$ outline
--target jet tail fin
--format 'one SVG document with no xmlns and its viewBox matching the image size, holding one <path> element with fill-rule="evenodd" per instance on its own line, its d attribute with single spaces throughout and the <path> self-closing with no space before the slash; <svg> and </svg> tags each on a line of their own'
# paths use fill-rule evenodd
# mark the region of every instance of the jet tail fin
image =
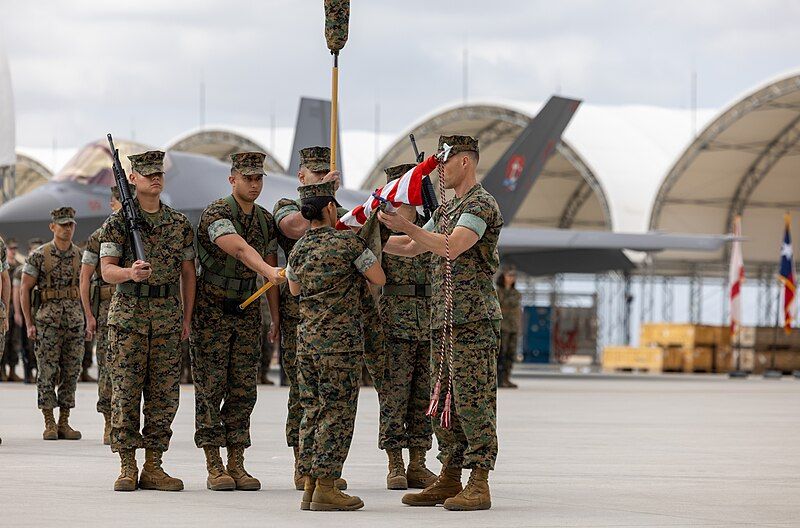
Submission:
<svg viewBox="0 0 800 528">
<path fill-rule="evenodd" d="M 562 134 L 581 102 L 577 100 L 553 96 L 533 119 L 486 175 L 482 182 L 483 187 L 495 197 L 506 225 L 510 224 L 544 166 L 548 158 L 554 153 Z"/>
<path fill-rule="evenodd" d="M 297 174 L 300 163 L 299 150 L 311 146 L 330 146 L 330 124 L 331 104 L 329 100 L 302 97 L 298 112 L 288 174 L 293 175 Z M 337 167 L 344 175 L 341 152 L 341 135 L 339 130 L 337 145 Z"/>
</svg>

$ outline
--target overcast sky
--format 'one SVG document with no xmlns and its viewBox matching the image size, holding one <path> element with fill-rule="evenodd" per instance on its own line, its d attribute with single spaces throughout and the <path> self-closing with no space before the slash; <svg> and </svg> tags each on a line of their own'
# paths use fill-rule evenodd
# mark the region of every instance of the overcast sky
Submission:
<svg viewBox="0 0 800 528">
<path fill-rule="evenodd" d="M 340 91 L 342 128 L 374 130 L 376 103 L 380 103 L 380 127 L 383 132 L 398 132 L 438 106 L 463 99 L 462 50 L 468 49 L 468 99 L 495 97 L 540 101 L 556 91 L 597 105 L 640 104 L 685 108 L 690 104 L 691 70 L 698 71 L 699 107 L 720 107 L 753 85 L 800 66 L 800 2 L 794 0 L 479 1 L 353 0 L 348 46 L 341 52 Z M 0 2 L 0 35 L 8 51 L 17 113 L 17 145 L 30 147 L 77 147 L 110 131 L 156 146 L 199 124 L 199 84 L 204 79 L 207 93 L 206 122 L 268 127 L 273 114 L 277 127 L 293 127 L 299 96 L 330 97 L 330 56 L 324 43 L 322 0 L 217 1 L 207 0 L 133 1 L 79 0 L 43 2 L 6 0 Z"/>
</svg>

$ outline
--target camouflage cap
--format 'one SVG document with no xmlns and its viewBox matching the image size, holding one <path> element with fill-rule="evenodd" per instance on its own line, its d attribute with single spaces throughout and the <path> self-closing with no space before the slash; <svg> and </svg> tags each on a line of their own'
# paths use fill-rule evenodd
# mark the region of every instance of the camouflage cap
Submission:
<svg viewBox="0 0 800 528">
<path fill-rule="evenodd" d="M 146 176 L 160 173 L 164 173 L 163 165 L 165 153 L 162 151 L 148 151 L 143 153 L 129 156 L 128 157 L 131 163 L 131 171 Z"/>
<path fill-rule="evenodd" d="M 469 136 L 457 135 L 452 135 L 448 136 L 440 136 L 439 139 L 437 152 L 442 152 L 445 143 L 451 147 L 449 156 L 462 152 L 473 151 L 471 152 L 479 153 L 479 149 L 478 140 Z"/>
<path fill-rule="evenodd" d="M 298 191 L 300 195 L 301 199 L 306 198 L 329 196 L 334 198 L 335 194 L 335 188 L 333 180 L 316 184 L 309 184 L 298 187 Z"/>
<path fill-rule="evenodd" d="M 38 237 L 35 237 L 28 240 L 28 247 L 31 248 L 35 248 L 40 246 L 44 244 L 44 240 L 43 239 Z"/>
<path fill-rule="evenodd" d="M 330 147 L 313 146 L 315 147 L 308 147 L 300 150 L 301 166 L 315 172 L 328 172 L 330 169 Z"/>
<path fill-rule="evenodd" d="M 75 223 L 75 210 L 70 207 L 60 207 L 62 208 L 55 209 L 51 211 L 51 215 L 52 223 L 61 224 Z"/>
<path fill-rule="evenodd" d="M 241 152 L 232 154 L 230 156 L 232 163 L 232 169 L 244 175 L 251 175 L 264 174 L 264 162 L 267 155 L 261 152 Z"/>
<path fill-rule="evenodd" d="M 115 185 L 111 187 L 111 193 L 112 197 L 118 201 L 122 200 L 121 199 L 118 187 Z M 134 185 L 128 182 L 128 187 L 132 197 L 135 197 L 136 189 Z"/>
<path fill-rule="evenodd" d="M 407 163 L 408 164 L 402 164 L 389 167 L 384 169 L 384 171 L 387 177 L 387 182 L 389 182 L 404 175 L 407 172 L 417 166 L 416 165 Z"/>
</svg>

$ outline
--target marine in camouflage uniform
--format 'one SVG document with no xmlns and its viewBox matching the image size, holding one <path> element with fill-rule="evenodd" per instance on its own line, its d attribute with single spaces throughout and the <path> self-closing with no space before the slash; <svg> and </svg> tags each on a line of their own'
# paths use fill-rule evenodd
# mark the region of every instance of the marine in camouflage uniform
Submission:
<svg viewBox="0 0 800 528">
<path fill-rule="evenodd" d="M 96 410 L 104 416 L 104 426 L 103 441 L 105 445 L 110 445 L 111 423 L 111 400 L 112 394 L 110 370 L 108 366 L 109 359 L 108 334 L 108 314 L 111 298 L 115 288 L 103 280 L 101 270 L 100 257 L 102 226 L 91 234 L 82 255 L 81 284 L 81 299 L 86 317 L 86 343 L 94 342 L 98 371 L 98 398 Z M 114 185 L 111 189 L 110 207 L 113 213 L 121 207 L 118 188 Z"/>
<path fill-rule="evenodd" d="M 12 301 L 12 276 L 17 264 L 15 256 L 16 242 L 12 238 L 7 244 L 0 239 L 0 251 L 2 251 L 2 259 L 6 264 L 0 264 L 0 271 L 3 277 L 2 296 L 5 303 L 0 309 L 0 313 L 3 317 L 0 321 L 0 381 L 8 381 L 15 382 L 23 380 L 16 373 L 16 366 L 19 360 L 18 347 L 16 346 L 17 330 L 14 320 L 14 305 Z M 4 325 L 2 321 L 8 320 L 8 324 Z M 8 374 L 6 374 L 6 366 L 8 366 Z"/>
<path fill-rule="evenodd" d="M 8 253 L 5 241 L 0 236 L 0 356 L 5 357 L 5 350 L 9 345 L 5 336 L 10 335 L 9 317 L 10 313 L 11 285 L 9 274 Z M 0 367 L 4 376 L 4 364 L 0 363 Z M 12 373 L 16 362 L 14 362 L 14 365 L 9 365 Z"/>
<path fill-rule="evenodd" d="M 20 295 L 29 338 L 35 339 L 38 373 L 37 387 L 38 405 L 45 418 L 45 430 L 42 437 L 46 440 L 65 439 L 76 440 L 81 438 L 81 433 L 69 427 L 69 410 L 75 406 L 75 393 L 83 356 L 84 318 L 79 298 L 79 277 L 81 253 L 78 247 L 72 243 L 75 225 L 75 211 L 70 207 L 62 207 L 51 212 L 52 221 L 50 227 L 54 234 L 54 240 L 39 247 L 29 254 L 23 269 L 23 275 Z M 34 317 L 31 310 L 31 291 L 35 286 L 39 300 Z M 52 411 L 57 406 L 61 409 L 57 426 Z"/>
<path fill-rule="evenodd" d="M 334 487 L 334 480 L 339 478 L 351 443 L 358 400 L 360 365 L 359 359 L 364 350 L 362 318 L 357 310 L 361 300 L 359 276 L 376 272 L 383 276 L 375 256 L 358 236 L 349 231 L 338 231 L 332 227 L 336 220 L 333 196 L 334 188 L 333 181 L 299 187 L 304 207 L 317 207 L 317 213 L 309 212 L 308 218 L 320 217 L 312 221 L 311 227 L 294 247 L 289 256 L 286 274 L 293 294 L 299 295 L 301 320 L 298 329 L 298 380 L 303 411 L 300 435 L 299 471 L 306 477 L 302 509 L 358 509 L 364 505 L 359 498 L 346 496 Z"/>
<path fill-rule="evenodd" d="M 498 358 L 498 386 L 502 388 L 517 388 L 517 385 L 509 381 L 515 359 L 520 328 L 521 306 L 521 293 L 515 288 L 516 272 L 513 268 L 507 267 L 502 269 L 497 279 L 497 294 L 502 313 L 501 332 L 501 346 Z M 511 282 L 510 287 L 505 284 L 506 276 Z"/>
<path fill-rule="evenodd" d="M 15 319 L 19 316 L 19 324 L 15 324 L 16 337 L 14 340 L 15 346 L 22 358 L 25 375 L 25 383 L 36 383 L 38 371 L 35 350 L 35 341 L 27 336 L 27 329 L 21 305 L 20 293 L 22 281 L 23 262 L 15 267 L 12 276 L 12 293 Z M 28 241 L 28 254 L 31 253 L 45 242 L 39 238 L 33 238 Z"/>
<path fill-rule="evenodd" d="M 244 450 L 251 445 L 250 418 L 257 399 L 258 370 L 261 358 L 261 340 L 262 320 L 259 302 L 254 302 L 241 312 L 237 307 L 257 290 L 257 272 L 278 282 L 276 229 L 272 215 L 254 202 L 263 187 L 263 165 L 266 155 L 260 152 L 233 153 L 230 180 L 233 186 L 232 194 L 209 205 L 202 213 L 197 231 L 197 246 L 201 265 L 192 334 L 192 365 L 195 388 L 195 445 L 205 450 L 208 472 L 207 488 L 214 490 L 238 489 L 245 490 L 260 490 L 260 482 L 244 470 Z M 279 299 L 277 289 L 266 292 L 272 313 L 277 320 Z M 228 447 L 228 469 L 221 464 L 219 447 Z"/>
<path fill-rule="evenodd" d="M 108 318 L 112 384 L 112 416 L 111 449 L 120 454 L 122 470 L 115 484 L 115 491 L 133 491 L 137 485 L 136 448 L 145 448 L 145 463 L 137 483 L 140 488 L 174 491 L 183 489 L 183 482 L 166 474 L 161 466 L 162 453 L 168 449 L 172 433 L 171 425 L 178 408 L 180 389 L 180 340 L 188 338 L 195 293 L 195 254 L 192 227 L 186 216 L 160 201 L 164 175 L 162 151 L 149 151 L 129 157 L 137 197 L 134 202 L 145 222 L 141 234 L 147 262 L 136 261 L 123 211 L 114 213 L 106 222 L 102 232 L 100 253 L 103 279 L 117 285 L 110 304 Z M 144 427 L 140 430 L 140 413 L 143 409 Z"/>
<path fill-rule="evenodd" d="M 495 199 L 477 183 L 475 174 L 478 158 L 478 141 L 467 136 L 441 136 L 439 144 L 446 184 L 456 190 L 456 197 L 440 206 L 424 228 L 415 227 L 407 221 L 381 214 L 387 226 L 410 234 L 387 244 L 387 252 L 395 251 L 397 240 L 409 241 L 412 254 L 425 250 L 431 250 L 432 308 L 432 359 L 431 372 L 438 373 L 442 362 L 439 352 L 442 342 L 446 299 L 445 278 L 444 237 L 445 227 L 449 232 L 451 249 L 459 244 L 466 249 L 451 261 L 453 290 L 452 373 L 446 361 L 443 367 L 439 409 L 444 409 L 448 376 L 452 376 L 452 426 L 447 430 L 437 419 L 433 423 L 439 446 L 442 472 L 434 484 L 417 494 L 406 494 L 402 502 L 416 506 L 428 506 L 444 503 L 445 508 L 456 510 L 488 509 L 491 505 L 488 483 L 488 471 L 494 468 L 498 445 L 496 431 L 496 362 L 499 349 L 501 311 L 492 279 L 499 263 L 497 244 L 503 221 Z M 462 491 L 460 478 L 462 468 L 473 469 L 468 484 Z M 431 384 L 435 388 L 437 379 L 434 373 Z"/>
<path fill-rule="evenodd" d="M 303 490 L 303 478 L 298 468 L 299 464 L 300 424 L 303 414 L 297 379 L 297 329 L 300 322 L 299 300 L 289 292 L 288 286 L 284 284 L 280 290 L 280 361 L 289 386 L 288 409 L 286 425 L 286 435 L 287 445 L 293 448 L 295 459 L 294 483 L 297 490 Z M 321 182 L 327 178 L 336 178 L 339 173 L 330 173 L 330 148 L 317 146 L 301 149 L 299 153 L 301 161 L 298 177 L 302 185 Z M 278 230 L 277 235 L 278 244 L 287 259 L 295 244 L 302 234 L 298 234 L 297 238 L 290 236 L 282 226 L 294 219 L 298 219 L 307 228 L 309 223 L 300 216 L 300 200 L 284 198 L 275 203 L 273 215 Z M 337 479 L 337 486 L 346 490 L 346 482 L 342 479 Z M 340 207 L 336 214 L 343 215 L 348 211 Z"/>
<path fill-rule="evenodd" d="M 430 258 L 427 254 L 411 257 L 383 254 L 382 264 L 386 277 L 380 300 L 380 321 L 386 335 L 385 354 L 390 368 L 384 369 L 383 394 L 380 417 L 380 449 L 386 450 L 389 460 L 388 489 L 425 488 L 435 480 L 435 475 L 425 467 L 425 455 L 432 445 L 432 423 L 425 413 L 429 402 L 430 372 L 430 305 L 431 287 L 429 274 Z M 404 164 L 385 169 L 388 182 L 414 168 L 414 164 Z M 412 206 L 400 206 L 409 211 L 409 216 L 420 225 L 424 221 Z M 409 467 L 404 468 L 402 449 L 409 449 Z"/>
</svg>

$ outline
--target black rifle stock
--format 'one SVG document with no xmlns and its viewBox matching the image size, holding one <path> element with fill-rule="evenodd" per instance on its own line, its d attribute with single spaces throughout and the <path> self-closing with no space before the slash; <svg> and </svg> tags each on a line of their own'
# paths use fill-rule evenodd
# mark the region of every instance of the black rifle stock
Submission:
<svg viewBox="0 0 800 528">
<path fill-rule="evenodd" d="M 425 176 L 422 181 L 423 208 L 427 219 L 431 218 L 434 212 L 439 206 L 433 186 L 429 176 Z M 412 132 L 409 136 L 416 159 L 416 163 L 421 163 L 424 159 L 424 152 L 419 152 L 414 135 Z"/>
<path fill-rule="evenodd" d="M 146 257 L 141 235 L 141 227 L 144 222 L 131 194 L 126 176 L 119 159 L 118 150 L 115 148 L 111 134 L 107 135 L 113 161 L 112 167 L 115 181 L 120 195 L 120 202 L 122 206 L 122 211 L 134 251 L 137 260 L 146 261 Z"/>
</svg>

